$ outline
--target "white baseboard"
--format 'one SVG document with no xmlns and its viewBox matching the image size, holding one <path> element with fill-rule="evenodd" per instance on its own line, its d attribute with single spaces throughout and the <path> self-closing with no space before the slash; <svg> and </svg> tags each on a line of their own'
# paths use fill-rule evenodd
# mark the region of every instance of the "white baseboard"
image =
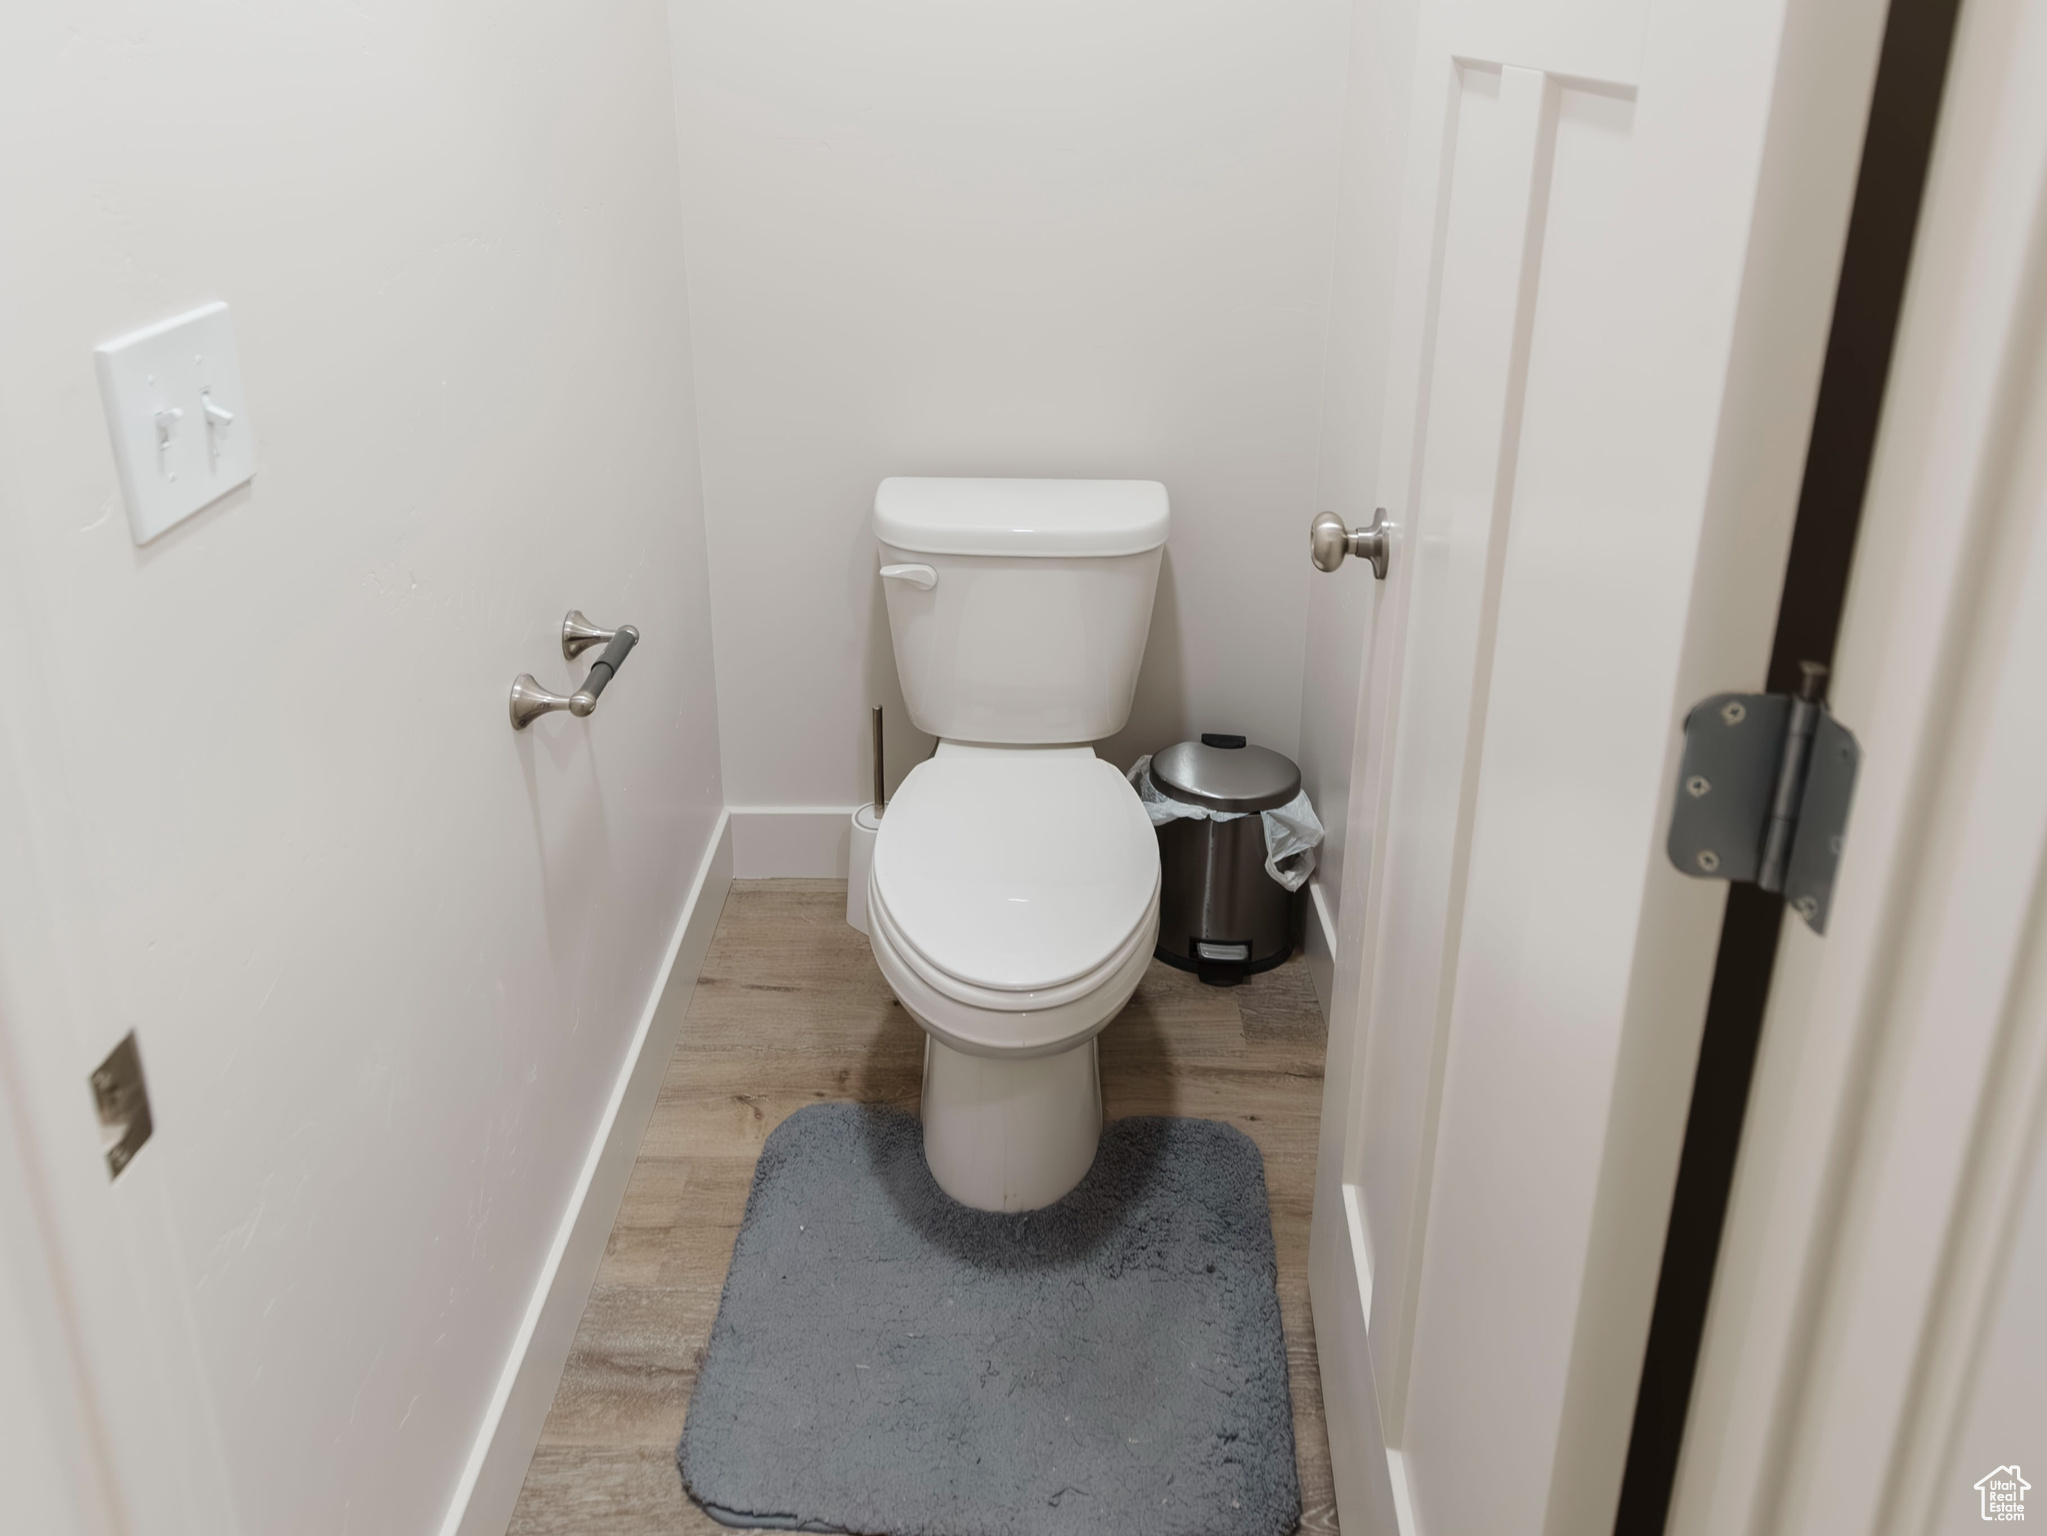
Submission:
<svg viewBox="0 0 2047 1536">
<path fill-rule="evenodd" d="M 733 819 L 722 814 L 684 906 L 662 965 L 460 1481 L 441 1527 L 441 1536 L 504 1536 L 611 1232 L 662 1079 L 733 876 Z"/>
<path fill-rule="evenodd" d="M 733 876 L 740 879 L 787 877 L 847 878 L 849 865 L 850 819 L 856 807 L 734 807 L 729 812 L 733 833 Z"/>
<path fill-rule="evenodd" d="M 1308 907 L 1305 919 L 1304 954 L 1314 990 L 1326 1022 L 1329 1018 L 1334 984 L 1334 958 L 1336 947 L 1336 923 L 1324 897 L 1322 882 L 1312 879 L 1308 885 Z"/>
</svg>

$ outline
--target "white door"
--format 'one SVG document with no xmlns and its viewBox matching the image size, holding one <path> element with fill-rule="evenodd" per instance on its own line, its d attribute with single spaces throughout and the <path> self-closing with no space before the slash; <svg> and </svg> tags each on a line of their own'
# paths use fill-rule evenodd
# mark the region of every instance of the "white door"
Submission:
<svg viewBox="0 0 2047 1536">
<path fill-rule="evenodd" d="M 1379 833 L 1346 875 L 1310 1267 L 1342 1522 L 1347 1531 L 1463 1536 L 1611 1530 L 1725 891 L 1677 874 L 1661 851 L 1682 717 L 1704 693 L 1762 686 L 1883 16 L 1873 0 L 1745 0 L 1682 7 L 1639 0 L 1421 0 L 1379 498 L 1394 525 L 1392 564 L 1364 694 L 1350 819 Z"/>
</svg>

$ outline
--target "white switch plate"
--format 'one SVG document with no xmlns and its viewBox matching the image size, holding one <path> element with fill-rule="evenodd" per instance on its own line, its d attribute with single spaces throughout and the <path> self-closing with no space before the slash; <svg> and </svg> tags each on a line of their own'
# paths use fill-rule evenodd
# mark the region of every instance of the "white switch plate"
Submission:
<svg viewBox="0 0 2047 1536">
<path fill-rule="evenodd" d="M 227 304 L 215 302 L 95 348 L 97 370 L 134 541 L 145 543 L 254 476 L 254 446 Z"/>
</svg>

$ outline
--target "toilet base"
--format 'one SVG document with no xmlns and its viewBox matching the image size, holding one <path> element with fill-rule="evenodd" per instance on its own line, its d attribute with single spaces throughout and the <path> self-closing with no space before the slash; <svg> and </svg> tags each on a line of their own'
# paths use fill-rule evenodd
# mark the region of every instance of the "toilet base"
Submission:
<svg viewBox="0 0 2047 1536">
<path fill-rule="evenodd" d="M 1017 1212 L 1049 1205 L 1075 1188 L 1094 1161 L 1102 1123 L 1096 1037 L 1056 1054 L 1020 1058 L 974 1055 L 957 1051 L 927 1034 L 921 1113 L 925 1159 L 937 1183 L 951 1198 L 976 1209 Z"/>
</svg>

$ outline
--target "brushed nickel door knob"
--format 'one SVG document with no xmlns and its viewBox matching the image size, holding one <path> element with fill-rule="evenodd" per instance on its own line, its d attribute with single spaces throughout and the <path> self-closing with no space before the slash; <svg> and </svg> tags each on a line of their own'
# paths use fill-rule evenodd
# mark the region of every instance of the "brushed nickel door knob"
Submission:
<svg viewBox="0 0 2047 1536">
<path fill-rule="evenodd" d="M 1390 525 L 1386 522 L 1384 508 L 1375 509 L 1374 521 L 1367 526 L 1350 530 L 1336 513 L 1328 511 L 1319 512 L 1311 523 L 1311 559 L 1318 570 L 1329 572 L 1336 570 L 1347 555 L 1355 555 L 1369 562 L 1377 579 L 1383 580 L 1387 573 L 1390 548 Z"/>
</svg>

